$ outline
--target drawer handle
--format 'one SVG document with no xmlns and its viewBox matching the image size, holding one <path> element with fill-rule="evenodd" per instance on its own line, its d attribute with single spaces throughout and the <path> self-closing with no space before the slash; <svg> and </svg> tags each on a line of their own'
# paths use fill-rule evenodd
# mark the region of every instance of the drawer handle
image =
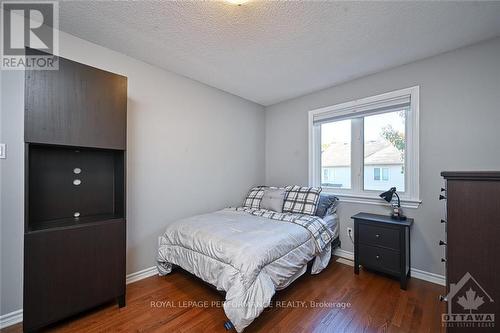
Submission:
<svg viewBox="0 0 500 333">
<path fill-rule="evenodd" d="M 446 197 L 442 195 L 439 195 L 439 200 L 443 200 L 447 198 Z"/>
<path fill-rule="evenodd" d="M 439 243 L 440 246 L 447 245 L 447 243 L 442 240 L 440 240 Z"/>
<path fill-rule="evenodd" d="M 375 237 L 378 238 L 381 236 L 378 234 L 376 234 Z"/>
<path fill-rule="evenodd" d="M 446 297 L 441 295 L 439 297 L 439 301 L 443 302 L 447 302 L 448 301 Z"/>
<path fill-rule="evenodd" d="M 376 258 L 377 260 L 381 258 L 380 257 L 379 255 L 376 255 Z"/>
<path fill-rule="evenodd" d="M 447 223 L 447 221 L 443 219 L 442 218 L 440 222 L 443 223 Z"/>
<path fill-rule="evenodd" d="M 441 262 L 447 262 L 447 259 L 445 258 L 441 258 Z"/>
</svg>

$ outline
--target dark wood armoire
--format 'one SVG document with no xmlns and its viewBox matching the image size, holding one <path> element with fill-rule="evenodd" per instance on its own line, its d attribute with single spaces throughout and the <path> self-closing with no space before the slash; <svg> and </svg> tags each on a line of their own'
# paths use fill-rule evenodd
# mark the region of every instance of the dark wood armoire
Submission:
<svg viewBox="0 0 500 333">
<path fill-rule="evenodd" d="M 45 326 L 116 298 L 120 306 L 125 306 L 126 218 L 125 176 L 126 146 L 127 78 L 122 76 L 59 57 L 59 70 L 25 70 L 25 204 L 23 328 L 25 332 L 37 330 Z"/>
<path fill-rule="evenodd" d="M 446 266 L 446 287 L 447 295 L 443 295 L 440 299 L 446 302 L 446 311 L 443 316 L 444 324 L 448 332 L 498 332 L 499 323 L 495 323 L 495 319 L 500 321 L 500 172 L 441 172 L 446 184 L 442 191 L 440 198 L 446 202 L 446 216 L 442 221 L 446 229 L 446 239 L 439 242 L 445 249 L 445 255 L 443 259 Z"/>
</svg>

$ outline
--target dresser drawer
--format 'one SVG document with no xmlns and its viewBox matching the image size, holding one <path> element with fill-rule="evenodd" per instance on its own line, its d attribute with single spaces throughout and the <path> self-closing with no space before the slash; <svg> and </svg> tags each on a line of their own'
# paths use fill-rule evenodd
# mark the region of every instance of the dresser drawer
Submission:
<svg viewBox="0 0 500 333">
<path fill-rule="evenodd" d="M 389 248 L 399 251 L 400 249 L 400 233 L 399 229 L 395 229 L 391 228 L 383 227 L 373 224 L 371 225 L 363 223 L 359 223 L 358 229 L 359 228 L 358 232 L 359 242 L 361 243 Z"/>
<path fill-rule="evenodd" d="M 400 274 L 401 260 L 399 253 L 391 250 L 362 244 L 359 244 L 359 261 L 361 265 L 366 267 L 371 268 L 382 271 L 387 273 L 399 275 Z"/>
</svg>

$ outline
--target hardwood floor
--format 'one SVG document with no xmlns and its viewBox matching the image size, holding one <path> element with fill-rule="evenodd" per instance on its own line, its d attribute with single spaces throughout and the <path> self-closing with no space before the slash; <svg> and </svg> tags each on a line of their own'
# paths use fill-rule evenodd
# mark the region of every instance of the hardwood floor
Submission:
<svg viewBox="0 0 500 333">
<path fill-rule="evenodd" d="M 265 310 L 244 332 L 441 332 L 440 315 L 444 310 L 444 306 L 438 300 L 438 295 L 444 293 L 444 287 L 410 278 L 407 291 L 400 290 L 398 281 L 366 271 L 361 271 L 359 276 L 353 274 L 353 267 L 333 261 L 328 268 L 317 276 L 305 275 L 289 287 L 276 295 L 274 306 Z M 127 286 L 127 307 L 120 309 L 114 304 L 109 304 L 51 327 L 47 331 L 63 332 L 226 332 L 223 325 L 226 319 L 222 306 L 223 296 L 194 278 L 183 272 L 176 272 L 166 277 L 151 277 Z M 0 331 L 4 333 L 21 332 L 23 327 L 19 324 Z M 207 302 L 216 305 L 203 308 L 203 304 L 187 304 L 191 301 Z M 350 303 L 350 308 L 332 307 L 332 303 Z M 311 301 L 318 305 L 323 304 L 327 307 L 311 307 Z M 299 301 L 305 302 L 306 307 L 301 307 Z"/>
</svg>

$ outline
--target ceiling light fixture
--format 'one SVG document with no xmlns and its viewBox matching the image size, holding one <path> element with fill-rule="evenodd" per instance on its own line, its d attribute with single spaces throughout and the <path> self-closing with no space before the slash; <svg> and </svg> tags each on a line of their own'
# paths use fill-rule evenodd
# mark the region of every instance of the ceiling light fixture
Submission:
<svg viewBox="0 0 500 333">
<path fill-rule="evenodd" d="M 224 0 L 228 3 L 234 5 L 240 6 L 245 3 L 249 1 L 250 0 Z"/>
</svg>

